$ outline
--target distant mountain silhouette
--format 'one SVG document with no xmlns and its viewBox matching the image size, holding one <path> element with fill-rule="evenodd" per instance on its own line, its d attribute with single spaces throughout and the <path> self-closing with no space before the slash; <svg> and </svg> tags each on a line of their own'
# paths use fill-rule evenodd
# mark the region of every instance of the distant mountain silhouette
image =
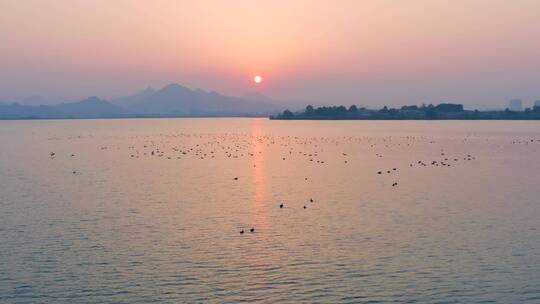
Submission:
<svg viewBox="0 0 540 304">
<path fill-rule="evenodd" d="M 222 95 L 216 92 L 199 89 L 193 90 L 177 84 L 170 84 L 158 90 L 148 88 L 133 95 L 116 99 L 110 102 L 94 97 L 78 102 L 63 103 L 55 105 L 29 105 L 17 103 L 0 103 L 0 119 L 55 118 L 98 118 L 131 117 L 195 116 L 253 116 L 277 114 L 285 108 L 283 106 L 274 104 L 272 100 L 258 93 L 247 95 L 242 98 Z"/>
<path fill-rule="evenodd" d="M 100 99 L 96 97 L 91 97 L 87 99 L 79 102 L 59 104 L 54 107 L 67 115 L 82 117 L 105 117 L 110 116 L 125 115 L 130 113 L 130 112 L 109 102 Z"/>
<path fill-rule="evenodd" d="M 155 95 L 156 90 L 151 87 L 149 87 L 139 92 L 129 96 L 117 98 L 112 100 L 112 103 L 119 106 L 123 108 L 126 108 L 133 104 L 137 103 L 138 101 L 143 100 L 150 98 L 154 93 Z"/>
<path fill-rule="evenodd" d="M 243 115 L 264 115 L 280 111 L 283 107 L 271 103 L 269 99 L 265 100 L 249 98 L 242 98 L 222 95 L 216 92 L 199 89 L 193 90 L 178 84 L 170 84 L 156 91 L 150 88 L 134 95 L 117 99 L 112 102 L 132 112 L 145 115 L 196 116 Z"/>
<path fill-rule="evenodd" d="M 51 105 L 56 104 L 62 102 L 62 100 L 58 99 L 49 98 L 37 95 L 32 96 L 28 97 L 18 100 L 14 101 L 16 102 L 23 105 Z"/>
<path fill-rule="evenodd" d="M 130 114 L 127 110 L 95 97 L 91 97 L 80 102 L 70 103 L 65 103 L 51 106 L 47 105 L 41 105 L 37 106 L 29 105 L 23 105 L 16 103 L 0 105 L 0 119 L 13 119 L 36 118 L 97 118 L 120 117 L 126 116 Z"/>
<path fill-rule="evenodd" d="M 259 101 L 269 103 L 282 105 L 282 108 L 294 108 L 299 109 L 304 108 L 308 105 L 323 105 L 323 103 L 303 100 L 295 99 L 289 99 L 285 100 L 277 101 L 257 92 L 251 92 L 240 97 L 245 100 Z"/>
<path fill-rule="evenodd" d="M 276 101 L 258 92 L 251 92 L 242 96 L 241 98 L 245 100 L 252 101 L 258 101 L 268 103 L 272 103 L 270 104 L 276 103 Z"/>
</svg>

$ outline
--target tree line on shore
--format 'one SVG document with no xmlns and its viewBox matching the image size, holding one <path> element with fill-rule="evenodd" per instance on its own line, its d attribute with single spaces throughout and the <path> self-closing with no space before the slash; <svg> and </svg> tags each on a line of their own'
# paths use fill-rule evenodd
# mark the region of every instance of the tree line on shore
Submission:
<svg viewBox="0 0 540 304">
<path fill-rule="evenodd" d="M 431 104 L 418 106 L 414 105 L 406 105 L 399 108 L 389 108 L 386 106 L 380 109 L 368 109 L 363 107 L 359 108 L 354 104 L 348 108 L 344 106 L 331 106 L 315 107 L 308 105 L 303 111 L 295 112 L 286 110 L 275 116 L 271 116 L 270 119 L 293 120 L 372 120 L 376 119 L 385 120 L 430 120 L 447 119 L 480 120 L 540 120 L 540 107 L 536 106 L 532 108 L 528 108 L 523 111 L 510 111 L 509 109 L 484 111 L 474 110 L 465 110 L 462 104 L 444 103 L 436 105 Z"/>
</svg>

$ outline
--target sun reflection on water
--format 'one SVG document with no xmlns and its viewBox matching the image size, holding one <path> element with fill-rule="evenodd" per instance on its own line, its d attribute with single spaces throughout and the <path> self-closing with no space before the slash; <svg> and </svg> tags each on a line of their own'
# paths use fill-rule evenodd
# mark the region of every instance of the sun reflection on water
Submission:
<svg viewBox="0 0 540 304">
<path fill-rule="evenodd" d="M 261 228 L 266 228 L 267 224 L 267 212 L 265 202 L 266 190 L 265 171 L 265 147 L 263 139 L 263 134 L 261 124 L 261 119 L 254 119 L 252 125 L 252 148 L 253 159 L 252 175 L 254 195 L 253 198 L 253 221 L 255 226 Z"/>
</svg>

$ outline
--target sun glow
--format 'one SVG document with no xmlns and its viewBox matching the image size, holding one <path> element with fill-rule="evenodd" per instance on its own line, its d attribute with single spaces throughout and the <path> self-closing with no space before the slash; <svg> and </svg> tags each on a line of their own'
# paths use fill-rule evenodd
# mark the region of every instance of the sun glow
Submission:
<svg viewBox="0 0 540 304">
<path fill-rule="evenodd" d="M 256 75 L 253 80 L 254 80 L 255 83 L 261 83 L 262 81 L 262 77 L 258 75 Z"/>
</svg>

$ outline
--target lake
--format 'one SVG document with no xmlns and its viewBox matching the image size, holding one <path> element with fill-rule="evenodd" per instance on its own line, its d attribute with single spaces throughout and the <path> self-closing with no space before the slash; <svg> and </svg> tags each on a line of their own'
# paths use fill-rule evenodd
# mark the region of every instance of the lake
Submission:
<svg viewBox="0 0 540 304">
<path fill-rule="evenodd" d="M 540 121 L 272 121 L 261 118 L 164 119 L 0 121 L 0 303 L 237 303 L 540 303 Z"/>
</svg>

